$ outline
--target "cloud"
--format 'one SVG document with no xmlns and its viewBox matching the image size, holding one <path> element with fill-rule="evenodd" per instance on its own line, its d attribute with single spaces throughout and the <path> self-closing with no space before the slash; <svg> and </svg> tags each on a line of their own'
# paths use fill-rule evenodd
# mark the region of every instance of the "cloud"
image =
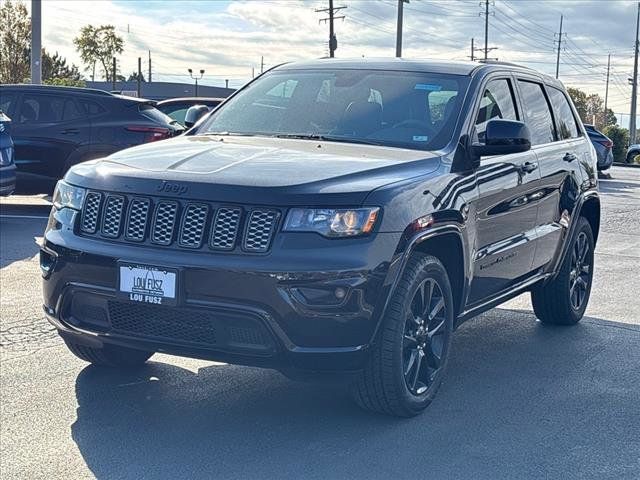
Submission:
<svg viewBox="0 0 640 480">
<path fill-rule="evenodd" d="M 147 55 L 150 49 L 155 78 L 170 81 L 189 81 L 187 68 L 206 69 L 204 83 L 222 85 L 227 78 L 232 86 L 239 86 L 251 78 L 252 68 L 259 71 L 261 56 L 268 67 L 286 61 L 321 57 L 327 54 L 328 26 L 320 21 L 327 14 L 315 11 L 327 7 L 326 0 L 200 1 L 47 0 L 43 4 L 43 44 L 49 51 L 56 51 L 78 65 L 80 61 L 72 42 L 82 26 L 88 24 L 113 24 L 125 41 L 125 50 L 120 59 L 121 71 L 127 74 L 137 69 L 137 56 L 142 57 L 145 72 Z M 560 74 L 565 84 L 603 95 L 607 53 L 613 52 L 609 103 L 616 111 L 627 112 L 631 92 L 626 78 L 632 69 L 636 3 L 624 1 L 575 1 L 571 2 L 502 0 L 492 5 L 489 20 L 489 45 L 498 48 L 489 54 L 503 60 L 516 61 L 551 74 L 555 72 L 555 51 L 560 15 L 564 14 Z M 477 0 L 413 0 L 405 6 L 403 56 L 465 60 L 470 54 L 470 39 L 474 38 L 478 47 L 483 46 L 484 20 Z M 337 57 L 394 56 L 395 49 L 396 0 L 336 0 L 336 6 L 347 6 L 336 15 L 346 17 L 335 21 L 338 44 Z"/>
</svg>

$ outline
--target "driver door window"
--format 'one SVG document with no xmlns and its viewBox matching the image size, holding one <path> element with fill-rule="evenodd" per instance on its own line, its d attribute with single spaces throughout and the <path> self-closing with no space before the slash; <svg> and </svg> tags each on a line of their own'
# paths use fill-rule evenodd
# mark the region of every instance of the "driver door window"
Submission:
<svg viewBox="0 0 640 480">
<path fill-rule="evenodd" d="M 476 142 L 484 143 L 487 122 L 494 119 L 519 120 L 516 110 L 511 84 L 508 79 L 497 79 L 489 82 L 486 87 L 480 103 L 478 114 L 476 121 Z"/>
</svg>

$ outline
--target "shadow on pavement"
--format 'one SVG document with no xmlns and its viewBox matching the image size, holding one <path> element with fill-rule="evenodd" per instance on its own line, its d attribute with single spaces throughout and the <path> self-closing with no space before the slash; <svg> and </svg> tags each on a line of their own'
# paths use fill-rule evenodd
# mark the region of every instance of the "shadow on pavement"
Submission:
<svg viewBox="0 0 640 480">
<path fill-rule="evenodd" d="M 35 242 L 35 237 L 42 237 L 47 221 L 46 217 L 37 219 L 22 219 L 17 216 L 14 218 L 0 218 L 0 268 L 3 268 L 17 261 L 27 259 L 32 257 L 38 253 L 38 247 Z"/>
<path fill-rule="evenodd" d="M 76 377 L 77 419 L 72 426 L 72 436 L 90 469 L 99 478 L 421 478 L 634 478 L 640 470 L 640 439 L 637 434 L 640 423 L 640 328 L 587 317 L 577 327 L 561 328 L 540 325 L 530 312 L 494 310 L 462 326 L 454 338 L 454 351 L 447 380 L 430 408 L 420 417 L 404 420 L 366 413 L 351 404 L 344 387 L 292 382 L 276 372 L 237 366 L 210 366 L 195 373 L 169 364 L 153 362 L 135 372 L 121 373 L 88 366 Z"/>
</svg>

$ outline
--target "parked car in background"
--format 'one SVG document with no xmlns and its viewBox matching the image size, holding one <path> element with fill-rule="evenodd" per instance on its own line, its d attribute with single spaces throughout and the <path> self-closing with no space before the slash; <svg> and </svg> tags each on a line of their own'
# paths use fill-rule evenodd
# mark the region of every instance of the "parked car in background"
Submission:
<svg viewBox="0 0 640 480">
<path fill-rule="evenodd" d="M 613 163 L 614 159 L 613 154 L 613 141 L 596 129 L 594 125 L 588 124 L 584 124 L 588 136 L 595 148 L 598 160 L 597 165 L 597 170 L 602 171 L 609 169 Z"/>
<path fill-rule="evenodd" d="M 247 85 L 184 135 L 156 144 L 140 146 L 71 168 L 58 185 L 40 254 L 45 312 L 73 354 L 95 365 L 126 368 L 142 364 L 156 352 L 279 369 L 292 377 L 347 373 L 355 401 L 366 409 L 404 417 L 419 414 L 432 401 L 445 375 L 453 331 L 466 320 L 524 292 L 531 292 L 534 312 L 544 324 L 575 325 L 583 316 L 589 299 L 600 219 L 595 153 L 562 82 L 530 69 L 501 63 L 357 59 L 331 59 L 280 65 Z M 477 351 L 509 343 L 493 339 Z"/>
<path fill-rule="evenodd" d="M 29 85 L 2 85 L 1 89 L 2 107 L 13 120 L 12 131 L 19 185 L 31 176 L 43 177 L 56 179 L 61 178 L 70 166 L 88 160 L 103 157 L 125 148 L 171 137 L 182 132 L 183 128 L 156 108 L 151 101 L 116 95 L 104 91 L 73 87 Z"/>
<path fill-rule="evenodd" d="M 628 147 L 626 155 L 626 162 L 629 163 L 635 163 L 634 160 L 636 156 L 640 155 L 640 144 L 633 144 Z"/>
<path fill-rule="evenodd" d="M 185 118 L 187 110 L 192 106 L 201 105 L 206 105 L 211 111 L 226 99 L 222 98 L 198 97 L 185 97 L 183 98 L 173 98 L 160 101 L 155 105 L 158 109 L 176 121 L 181 125 L 185 126 Z"/>
<path fill-rule="evenodd" d="M 14 147 L 11 135 L 11 120 L 0 108 L 0 196 L 8 196 L 15 190 L 16 176 L 15 171 L 16 169 L 14 159 Z"/>
</svg>

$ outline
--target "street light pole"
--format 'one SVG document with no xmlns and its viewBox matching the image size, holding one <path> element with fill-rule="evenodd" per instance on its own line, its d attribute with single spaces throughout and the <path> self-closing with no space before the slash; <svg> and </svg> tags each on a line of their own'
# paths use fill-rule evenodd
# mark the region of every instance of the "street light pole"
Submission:
<svg viewBox="0 0 640 480">
<path fill-rule="evenodd" d="M 188 70 L 191 78 L 195 80 L 195 96 L 198 97 L 198 80 L 202 79 L 205 72 L 204 68 L 199 71 L 199 76 L 193 74 L 193 71 L 190 67 Z"/>
</svg>

